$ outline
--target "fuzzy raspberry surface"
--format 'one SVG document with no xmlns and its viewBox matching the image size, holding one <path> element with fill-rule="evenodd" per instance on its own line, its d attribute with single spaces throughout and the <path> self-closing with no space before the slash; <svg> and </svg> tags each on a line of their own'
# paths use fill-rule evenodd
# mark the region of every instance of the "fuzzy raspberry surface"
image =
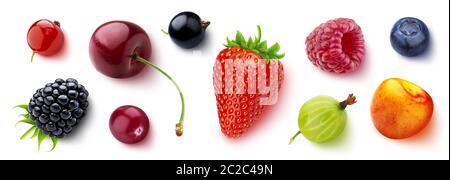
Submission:
<svg viewBox="0 0 450 180">
<path fill-rule="evenodd" d="M 355 71 L 365 59 L 365 52 L 364 39 L 361 28 L 356 24 L 354 20 L 346 18 L 338 18 L 326 22 L 315 28 L 306 39 L 306 50 L 310 61 L 316 66 L 325 71 L 336 73 L 343 73 Z"/>
</svg>

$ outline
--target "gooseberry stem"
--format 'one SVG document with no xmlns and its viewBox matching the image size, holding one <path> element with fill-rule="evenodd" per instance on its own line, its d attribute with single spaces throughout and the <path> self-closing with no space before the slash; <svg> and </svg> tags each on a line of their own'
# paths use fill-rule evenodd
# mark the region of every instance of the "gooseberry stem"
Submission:
<svg viewBox="0 0 450 180">
<path fill-rule="evenodd" d="M 298 135 L 302 133 L 301 132 L 300 130 L 290 139 L 289 146 L 292 142 L 293 144 L 293 142 Z"/>
<path fill-rule="evenodd" d="M 183 132 L 184 117 L 185 111 L 185 106 L 184 97 L 182 92 L 178 84 L 174 81 L 170 75 L 169 75 L 159 67 L 145 59 L 135 54 L 133 54 L 132 59 L 135 60 L 136 60 L 148 66 L 153 68 L 168 78 L 174 85 L 179 93 L 181 100 L 182 106 L 180 118 L 179 122 L 176 125 L 176 135 L 178 136 L 182 136 Z"/>
<path fill-rule="evenodd" d="M 357 101 L 356 102 L 356 98 L 353 94 L 349 94 L 346 100 L 343 101 L 339 103 L 340 107 L 344 110 L 348 105 L 352 105 L 356 103 Z"/>
</svg>

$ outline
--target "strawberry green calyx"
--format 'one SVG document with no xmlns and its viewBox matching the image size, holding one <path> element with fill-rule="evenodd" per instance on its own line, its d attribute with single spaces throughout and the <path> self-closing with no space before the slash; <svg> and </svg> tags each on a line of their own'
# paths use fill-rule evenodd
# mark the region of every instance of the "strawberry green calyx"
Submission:
<svg viewBox="0 0 450 180">
<path fill-rule="evenodd" d="M 30 117 L 30 113 L 31 113 L 28 108 L 28 105 L 24 104 L 22 105 L 18 105 L 13 108 L 19 108 L 24 110 L 28 113 L 19 115 L 23 118 L 23 119 L 17 122 L 16 125 L 22 123 L 28 124 L 32 126 L 20 137 L 20 140 L 24 140 L 26 138 L 30 135 L 31 135 L 30 139 L 37 138 L 38 140 L 38 150 L 40 150 L 40 146 L 43 141 L 47 138 L 50 138 L 52 142 L 52 148 L 48 151 L 53 151 L 58 143 L 58 138 L 55 136 L 51 136 L 51 137 L 43 132 L 38 128 L 36 124 Z"/>
<path fill-rule="evenodd" d="M 253 52 L 259 55 L 265 59 L 267 63 L 273 60 L 278 60 L 282 59 L 285 55 L 285 53 L 279 54 L 278 51 L 280 50 L 280 46 L 277 42 L 269 48 L 268 49 L 267 42 L 268 41 L 262 41 L 261 43 L 261 29 L 259 25 L 257 26 L 258 32 L 258 36 L 253 38 L 249 36 L 248 40 L 246 40 L 243 35 L 240 31 L 237 31 L 235 40 L 231 40 L 227 37 L 227 44 L 224 45 L 227 47 L 237 47 L 252 51 Z"/>
</svg>

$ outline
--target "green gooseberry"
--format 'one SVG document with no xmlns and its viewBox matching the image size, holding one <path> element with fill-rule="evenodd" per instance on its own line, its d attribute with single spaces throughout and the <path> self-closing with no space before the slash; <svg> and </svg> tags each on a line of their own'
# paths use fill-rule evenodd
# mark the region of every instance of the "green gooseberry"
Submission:
<svg viewBox="0 0 450 180">
<path fill-rule="evenodd" d="M 311 99 L 304 103 L 300 110 L 298 120 L 298 125 L 300 130 L 291 138 L 289 144 L 291 144 L 298 135 L 301 134 L 309 140 L 316 143 L 324 143 L 334 139 L 340 135 L 345 128 L 347 121 L 347 114 L 345 108 L 349 105 L 356 103 L 356 97 L 351 93 L 345 101 L 340 102 L 333 98 L 329 96 L 317 96 Z"/>
</svg>

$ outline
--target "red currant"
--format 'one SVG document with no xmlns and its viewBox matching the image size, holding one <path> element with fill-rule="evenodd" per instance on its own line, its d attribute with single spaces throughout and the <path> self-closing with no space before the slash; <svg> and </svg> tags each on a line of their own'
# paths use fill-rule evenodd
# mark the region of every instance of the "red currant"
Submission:
<svg viewBox="0 0 450 180">
<path fill-rule="evenodd" d="M 28 29 L 27 39 L 29 47 L 33 50 L 32 60 L 35 53 L 46 56 L 54 55 L 62 48 L 64 41 L 64 36 L 60 26 L 59 22 L 55 21 L 54 22 L 44 19 L 42 19 L 32 24 L 29 30 Z"/>
<path fill-rule="evenodd" d="M 110 118 L 109 125 L 111 132 L 116 139 L 124 143 L 129 144 L 133 144 L 137 143 L 141 141 L 145 138 L 148 133 L 149 129 L 149 120 L 147 116 L 144 111 L 137 107 L 128 105 L 126 106 L 122 106 L 118 108 L 112 113 Z"/>
</svg>

